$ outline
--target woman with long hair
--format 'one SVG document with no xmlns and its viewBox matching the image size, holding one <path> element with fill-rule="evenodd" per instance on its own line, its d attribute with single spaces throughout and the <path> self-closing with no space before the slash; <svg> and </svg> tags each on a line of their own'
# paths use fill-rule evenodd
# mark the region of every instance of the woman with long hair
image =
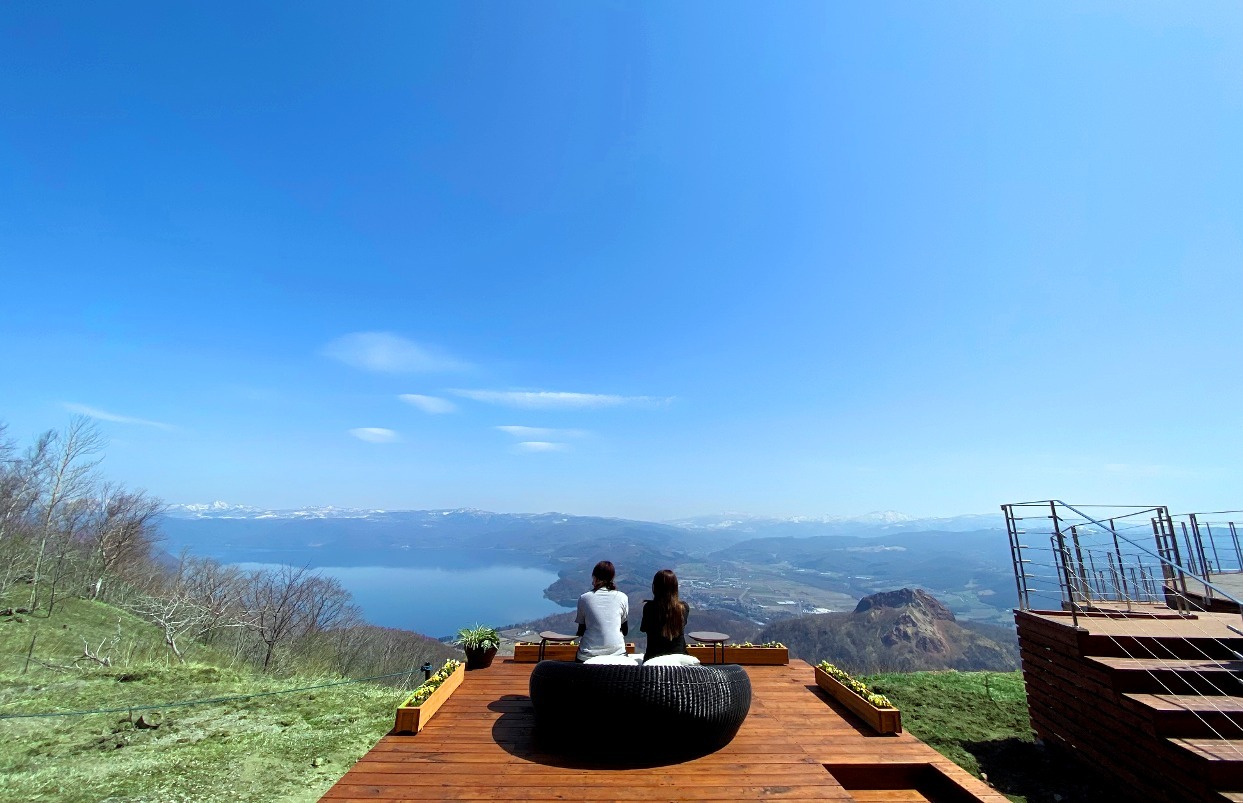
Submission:
<svg viewBox="0 0 1243 803">
<path fill-rule="evenodd" d="M 684 654 L 688 653 L 684 632 L 689 613 L 689 606 L 679 598 L 677 577 L 672 570 L 662 569 L 655 574 L 652 584 L 653 600 L 645 601 L 640 630 L 648 635 L 648 640 L 644 660 L 667 654 Z"/>
<path fill-rule="evenodd" d="M 595 656 L 626 655 L 625 635 L 628 631 L 628 599 L 625 593 L 617 590 L 614 583 L 615 569 L 613 564 L 608 560 L 597 563 L 592 572 L 592 590 L 579 597 L 576 618 L 580 642 L 576 659 L 581 662 Z"/>
</svg>

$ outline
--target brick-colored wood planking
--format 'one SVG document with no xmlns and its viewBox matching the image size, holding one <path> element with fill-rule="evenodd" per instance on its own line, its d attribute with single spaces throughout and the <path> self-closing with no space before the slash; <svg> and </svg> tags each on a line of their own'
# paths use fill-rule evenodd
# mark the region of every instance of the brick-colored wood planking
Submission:
<svg viewBox="0 0 1243 803">
<path fill-rule="evenodd" d="M 825 764 L 929 764 L 986 803 L 1006 803 L 1006 799 L 909 734 L 879 736 L 816 686 L 812 667 L 797 659 L 786 666 L 748 667 L 754 691 L 751 712 L 735 739 L 719 751 L 693 760 L 653 767 L 621 767 L 577 761 L 539 752 L 533 743 L 533 715 L 527 693 L 531 665 L 505 661 L 472 673 L 418 736 L 386 736 L 325 794 L 324 801 L 373 800 L 706 800 L 729 801 L 762 800 L 859 800 L 858 794 L 844 789 L 825 768 Z M 604 712 L 604 720 L 585 711 L 584 728 L 607 727 L 607 716 L 624 716 L 624 712 Z"/>
<path fill-rule="evenodd" d="M 1186 715 L 1170 718 L 1171 694 L 1206 693 L 1195 706 L 1211 708 L 1218 723 L 1233 725 L 1233 717 L 1217 714 L 1215 706 L 1235 708 L 1231 671 L 1243 668 L 1243 662 L 1223 660 L 1240 641 L 1225 625 L 1237 620 L 1237 615 L 1200 613 L 1193 617 L 1080 617 L 1076 628 L 1070 617 L 1060 612 L 1020 612 L 1015 614 L 1033 727 L 1049 743 L 1066 748 L 1131 787 L 1144 800 L 1156 795 L 1174 801 L 1222 799 L 1215 789 L 1243 782 L 1243 743 L 1217 739 L 1178 738 L 1179 734 L 1167 731 L 1174 722 L 1180 728 L 1193 728 Z"/>
</svg>

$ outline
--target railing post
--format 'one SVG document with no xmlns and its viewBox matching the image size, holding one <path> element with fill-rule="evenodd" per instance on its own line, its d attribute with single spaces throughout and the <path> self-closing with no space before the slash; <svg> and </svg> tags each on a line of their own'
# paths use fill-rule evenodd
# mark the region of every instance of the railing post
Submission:
<svg viewBox="0 0 1243 803">
<path fill-rule="evenodd" d="M 1240 550 L 1240 544 L 1236 529 L 1234 522 L 1227 522 L 1236 553 L 1236 566 L 1239 571 L 1243 571 L 1243 551 Z"/>
<path fill-rule="evenodd" d="M 1121 579 L 1121 591 L 1123 598 L 1127 600 L 1128 610 L 1130 610 L 1130 593 L 1127 587 L 1126 573 L 1124 569 L 1123 559 L 1119 543 L 1114 520 L 1110 519 L 1109 524 L 1119 571 L 1119 575 Z"/>
<path fill-rule="evenodd" d="M 1125 589 L 1125 571 L 1123 570 L 1120 562 L 1115 565 L 1114 554 L 1106 552 L 1108 566 L 1113 585 L 1114 596 L 1119 597 L 1125 602 L 1128 612 L 1132 610 L 1132 602 L 1129 595 Z"/>
<path fill-rule="evenodd" d="M 1091 575 L 1087 573 L 1083 558 L 1077 526 L 1071 526 L 1070 530 L 1075 552 L 1075 563 L 1080 594 L 1089 605 L 1092 602 Z"/>
<path fill-rule="evenodd" d="M 1055 551 L 1058 555 L 1062 570 L 1067 599 L 1072 617 L 1072 625 L 1078 628 L 1077 613 L 1077 607 L 1071 575 L 1071 556 L 1066 546 L 1064 534 L 1061 529 L 1055 501 L 1050 501 L 1051 518 L 1053 523 L 1053 538 L 1055 542 Z"/>
<path fill-rule="evenodd" d="M 1192 570 L 1198 570 L 1201 576 L 1207 580 L 1209 572 L 1201 534 L 1193 514 L 1191 516 L 1192 530 L 1190 535 L 1186 522 L 1180 522 L 1180 526 L 1183 533 L 1184 540 L 1187 545 Z M 1195 565 L 1198 559 L 1199 566 Z"/>
<path fill-rule="evenodd" d="M 1215 570 L 1220 573 L 1222 570 L 1220 558 L 1217 549 L 1214 537 L 1211 528 L 1211 522 L 1205 521 L 1204 525 L 1210 547 L 1214 556 Z M 1206 567 L 1206 579 L 1211 580 L 1212 579 Z"/>
<path fill-rule="evenodd" d="M 1167 569 L 1175 583 L 1174 593 L 1177 601 L 1177 609 L 1181 615 L 1189 615 L 1189 602 L 1186 583 L 1186 574 L 1178 546 L 1177 536 L 1174 530 L 1172 518 L 1168 512 L 1168 508 L 1163 506 L 1156 509 L 1162 530 L 1168 534 L 1168 542 L 1172 551 L 1172 559 L 1169 565 L 1163 565 L 1163 569 Z"/>
<path fill-rule="evenodd" d="M 1000 505 L 1005 516 L 1011 552 L 1014 573 L 1019 604 L 1021 610 L 1030 610 L 1030 605 L 1028 591 L 1026 585 L 1026 574 L 1022 561 L 1022 546 L 1019 541 L 1019 529 L 1012 505 Z"/>
</svg>

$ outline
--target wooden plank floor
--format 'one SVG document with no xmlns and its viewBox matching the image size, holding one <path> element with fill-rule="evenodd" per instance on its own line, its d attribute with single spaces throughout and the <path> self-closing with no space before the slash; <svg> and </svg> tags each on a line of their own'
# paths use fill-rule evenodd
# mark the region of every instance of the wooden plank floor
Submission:
<svg viewBox="0 0 1243 803">
<path fill-rule="evenodd" d="M 753 703 L 746 722 L 730 745 L 705 757 L 657 767 L 609 767 L 538 752 L 532 741 L 533 714 L 528 694 L 528 678 L 533 665 L 505 661 L 471 673 L 421 733 L 411 736 L 387 735 L 323 796 L 325 801 L 374 800 L 590 800 L 594 801 L 897 800 L 920 798 L 851 796 L 825 768 L 825 764 L 930 763 L 989 803 L 1007 803 L 1003 797 L 907 733 L 878 737 L 815 686 L 813 669 L 803 661 L 791 661 L 791 665 L 746 667 L 753 686 Z"/>
<path fill-rule="evenodd" d="M 1236 613 L 1196 612 L 1192 617 L 1151 619 L 1128 617 L 1121 610 L 1114 616 L 1078 616 L 1078 627 L 1091 635 L 1114 636 L 1204 638 L 1225 640 L 1238 638 L 1237 634 L 1231 630 L 1229 626 L 1240 626 L 1240 616 Z M 1063 627 L 1069 627 L 1072 621 L 1069 614 L 1060 612 L 1027 611 L 1031 615 Z M 1166 606 L 1144 606 L 1150 609 L 1159 609 L 1168 614 L 1173 612 Z"/>
</svg>

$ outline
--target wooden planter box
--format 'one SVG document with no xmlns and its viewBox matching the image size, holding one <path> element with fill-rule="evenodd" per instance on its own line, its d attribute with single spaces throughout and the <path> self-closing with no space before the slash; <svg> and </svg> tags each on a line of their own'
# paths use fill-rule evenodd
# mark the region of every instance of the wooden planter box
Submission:
<svg viewBox="0 0 1243 803">
<path fill-rule="evenodd" d="M 573 661 L 577 656 L 578 645 L 563 643 L 550 643 L 545 646 L 545 660 Z M 539 661 L 539 643 L 519 643 L 515 644 L 513 660 L 518 663 L 535 663 Z M 628 654 L 635 654 L 635 643 L 626 643 L 626 650 Z"/>
<path fill-rule="evenodd" d="M 735 646 L 731 645 L 724 646 L 723 661 L 721 647 L 714 648 L 707 645 L 688 645 L 688 653 L 706 664 L 719 662 L 728 664 L 751 665 L 789 665 L 789 655 L 788 648 L 780 647 Z"/>
<path fill-rule="evenodd" d="M 879 734 L 896 734 L 902 731 L 900 711 L 896 708 L 878 708 L 830 675 L 818 667 L 815 667 L 815 677 L 817 685 L 863 720 Z"/>
<path fill-rule="evenodd" d="M 461 683 L 465 675 L 465 666 L 461 663 L 440 686 L 421 705 L 408 705 L 409 699 L 396 709 L 396 720 L 393 732 L 399 734 L 418 733 Z"/>
</svg>

